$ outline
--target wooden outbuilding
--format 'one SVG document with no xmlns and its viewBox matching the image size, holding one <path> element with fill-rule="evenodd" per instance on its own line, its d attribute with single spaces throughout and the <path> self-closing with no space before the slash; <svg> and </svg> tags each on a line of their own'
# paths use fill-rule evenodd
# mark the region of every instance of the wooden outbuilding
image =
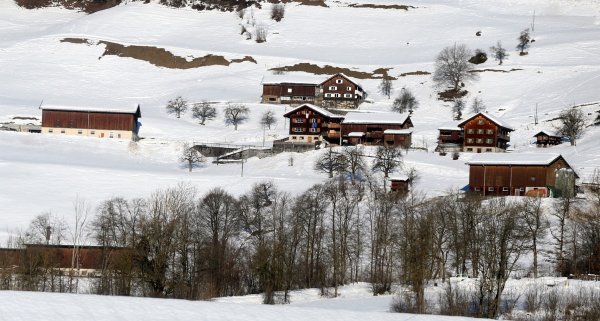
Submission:
<svg viewBox="0 0 600 321">
<path fill-rule="evenodd" d="M 281 104 L 300 104 L 307 103 L 314 104 L 318 88 L 318 84 L 306 83 L 263 83 L 262 103 Z"/>
<path fill-rule="evenodd" d="M 42 107 L 42 134 L 60 134 L 86 136 L 90 136 L 102 138 L 107 138 L 137 140 L 139 129 L 141 125 L 138 120 L 141 116 L 140 106 L 138 104 L 136 108 L 128 109 L 105 109 L 53 106 Z"/>
<path fill-rule="evenodd" d="M 511 195 L 520 196 L 524 195 L 541 196 L 550 196 L 551 192 L 557 185 L 557 174 L 563 170 L 571 171 L 574 178 L 571 186 L 561 188 L 574 189 L 574 179 L 578 177 L 574 170 L 564 158 L 559 154 L 533 153 L 504 153 L 500 154 L 488 154 L 476 155 L 466 163 L 469 167 L 469 190 L 483 195 L 506 196 Z"/>
<path fill-rule="evenodd" d="M 366 98 L 366 93 L 360 85 L 342 73 L 338 73 L 324 81 L 319 85 L 320 91 L 320 104 L 327 108 L 337 108 L 356 109 Z"/>
<path fill-rule="evenodd" d="M 320 141 L 323 139 L 333 143 L 339 143 L 340 137 L 341 123 L 344 117 L 333 113 L 323 108 L 310 104 L 303 104 L 284 114 L 284 117 L 289 118 L 289 132 L 290 140 L 294 142 L 299 142 L 312 143 Z"/>
<path fill-rule="evenodd" d="M 390 185 L 390 190 L 397 193 L 404 194 L 408 192 L 410 187 L 410 179 L 406 176 L 392 176 L 394 177 L 389 177 Z"/>
<path fill-rule="evenodd" d="M 457 125 L 462 130 L 463 136 L 463 151 L 480 153 L 485 152 L 503 152 L 507 149 L 510 138 L 510 132 L 515 130 L 511 126 L 502 120 L 486 113 L 477 113 Z"/>
<path fill-rule="evenodd" d="M 370 112 L 349 112 L 345 115 L 341 125 L 341 130 L 343 142 L 352 145 L 359 144 L 392 146 L 396 147 L 400 146 L 406 148 L 411 145 L 412 137 L 412 129 L 413 125 L 409 115 L 407 114 L 390 113 L 384 112 L 380 113 Z"/>
<path fill-rule="evenodd" d="M 535 138 L 536 136 L 536 143 L 537 147 L 546 147 L 549 145 L 557 145 L 561 143 L 562 139 L 562 135 L 550 130 L 541 130 L 541 131 L 534 135 Z"/>
</svg>

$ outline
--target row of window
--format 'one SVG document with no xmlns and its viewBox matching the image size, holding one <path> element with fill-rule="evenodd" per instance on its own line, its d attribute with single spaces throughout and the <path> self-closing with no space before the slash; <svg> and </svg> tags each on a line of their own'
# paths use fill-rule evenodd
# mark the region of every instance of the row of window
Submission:
<svg viewBox="0 0 600 321">
<path fill-rule="evenodd" d="M 109 138 L 113 138 L 115 137 L 113 132 L 109 132 Z M 83 135 L 83 130 L 79 129 L 77 132 L 78 135 Z M 90 135 L 96 135 L 95 130 L 90 130 Z M 54 131 L 51 127 L 49 130 L 48 128 L 48 133 L 54 133 Z M 65 129 L 61 129 L 60 132 L 61 134 L 65 134 L 66 133 Z M 117 135 L 117 138 L 121 138 L 121 134 L 119 132 Z M 100 134 L 102 135 L 103 138 L 104 136 L 104 134 Z"/>
<path fill-rule="evenodd" d="M 482 144 L 483 143 L 483 139 L 482 138 L 478 138 L 474 140 L 473 138 L 468 138 L 467 141 L 468 144 L 472 144 L 474 141 L 478 144 Z M 493 144 L 494 142 L 494 140 L 489 138 L 485 140 L 486 145 L 487 144 Z"/>
<path fill-rule="evenodd" d="M 466 148 L 467 152 L 473 152 L 473 148 L 467 148 L 467 150 Z M 485 151 L 488 152 L 492 152 L 492 148 L 486 148 Z"/>
<path fill-rule="evenodd" d="M 292 127 L 292 132 L 301 133 L 306 131 L 305 128 L 299 127 Z M 308 131 L 312 133 L 318 133 L 322 130 L 319 128 L 309 128 Z"/>
<path fill-rule="evenodd" d="M 328 90 L 333 91 L 337 91 L 338 89 L 338 87 L 336 86 L 330 86 L 329 85 Z M 346 91 L 352 91 L 352 87 L 351 86 L 347 86 L 346 89 Z"/>
<path fill-rule="evenodd" d="M 494 130 L 492 129 L 486 129 L 488 130 L 481 129 L 477 129 L 477 134 L 484 134 L 484 132 L 488 135 L 492 135 L 494 134 Z M 475 130 L 473 129 L 468 129 L 467 132 L 469 134 L 474 134 L 475 132 Z"/>
<path fill-rule="evenodd" d="M 497 191 L 508 192 L 509 192 L 509 187 L 498 187 Z M 495 187 L 490 187 L 492 186 L 486 188 L 488 192 L 492 192 L 496 191 Z M 474 191 L 480 191 L 483 189 L 480 187 L 476 187 L 475 186 Z M 524 193 L 525 189 L 524 187 L 520 187 L 519 190 Z"/>
<path fill-rule="evenodd" d="M 342 96 L 341 94 L 337 93 L 325 93 L 324 96 L 326 98 L 341 98 Z M 351 94 L 345 93 L 347 94 L 343 94 L 343 97 L 346 98 L 353 98 L 353 95 Z"/>
</svg>

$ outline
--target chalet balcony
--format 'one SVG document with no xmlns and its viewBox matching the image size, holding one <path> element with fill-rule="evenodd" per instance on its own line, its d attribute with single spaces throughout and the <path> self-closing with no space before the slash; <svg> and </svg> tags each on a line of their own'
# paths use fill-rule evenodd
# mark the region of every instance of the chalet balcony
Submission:
<svg viewBox="0 0 600 321">
<path fill-rule="evenodd" d="M 323 127 L 321 128 L 338 129 L 338 131 L 341 127 L 341 124 L 337 123 L 326 123 L 326 122 L 321 125 Z"/>
<path fill-rule="evenodd" d="M 506 134 L 503 134 L 499 133 L 498 135 L 498 139 L 504 140 L 506 141 L 510 141 L 510 135 Z"/>
<path fill-rule="evenodd" d="M 333 139 L 340 138 L 340 132 L 338 131 L 326 131 L 322 132 L 322 135 L 327 138 Z"/>
</svg>

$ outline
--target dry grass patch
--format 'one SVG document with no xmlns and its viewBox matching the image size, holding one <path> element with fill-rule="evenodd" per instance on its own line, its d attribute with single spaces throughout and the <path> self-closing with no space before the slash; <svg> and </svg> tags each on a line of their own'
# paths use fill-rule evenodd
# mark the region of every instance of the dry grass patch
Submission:
<svg viewBox="0 0 600 321">
<path fill-rule="evenodd" d="M 379 79 L 386 78 L 394 80 L 398 79 L 388 75 L 389 68 L 381 68 L 377 69 L 372 72 L 366 72 L 354 70 L 351 69 L 326 65 L 322 67 L 320 66 L 308 63 L 300 63 L 295 65 L 279 67 L 269 69 L 270 71 L 279 72 L 289 72 L 293 71 L 298 72 L 305 72 L 320 75 L 331 75 L 339 73 L 342 73 L 350 77 L 358 79 Z"/>
<path fill-rule="evenodd" d="M 415 71 L 413 72 L 408 72 L 400 74 L 399 77 L 411 76 L 416 75 L 429 75 L 432 73 L 425 71 Z"/>
<path fill-rule="evenodd" d="M 410 9 L 414 9 L 418 7 L 416 7 L 408 5 L 388 5 L 368 4 L 350 4 L 347 6 L 355 8 L 363 8 L 384 9 L 390 9 L 403 10 L 407 11 Z"/>
<path fill-rule="evenodd" d="M 228 60 L 224 56 L 210 54 L 202 57 L 194 58 L 190 60 L 183 57 L 177 56 L 162 48 L 147 46 L 142 46 L 132 45 L 128 46 L 108 41 L 99 41 L 95 44 L 100 44 L 105 45 L 105 50 L 101 57 L 111 55 L 122 57 L 127 57 L 136 59 L 146 61 L 156 66 L 174 69 L 187 69 L 217 65 L 228 66 L 233 63 L 251 62 L 256 63 L 255 59 L 250 56 L 243 57 L 245 58 Z M 81 44 L 94 44 L 90 40 L 77 38 L 66 38 L 60 41 Z"/>
<path fill-rule="evenodd" d="M 470 71 L 474 73 L 489 72 L 497 72 L 506 73 L 510 72 L 524 70 L 519 68 L 518 68 L 514 68 L 509 70 L 489 69 L 484 69 L 474 70 Z"/>
</svg>

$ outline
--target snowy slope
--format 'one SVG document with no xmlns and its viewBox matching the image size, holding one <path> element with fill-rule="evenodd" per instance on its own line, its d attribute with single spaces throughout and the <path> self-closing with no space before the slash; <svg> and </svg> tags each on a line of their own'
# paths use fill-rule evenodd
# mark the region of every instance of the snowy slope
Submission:
<svg viewBox="0 0 600 321">
<path fill-rule="evenodd" d="M 239 19 L 236 14 L 165 8 L 157 4 L 129 3 L 90 15 L 56 8 L 26 11 L 8 0 L 1 0 L 0 6 L 0 122 L 11 121 L 14 116 L 32 116 L 40 118 L 39 104 L 86 106 L 102 108 L 142 106 L 142 140 L 138 144 L 78 137 L 48 136 L 0 132 L 0 242 L 39 214 L 49 210 L 70 220 L 73 201 L 78 194 L 93 206 L 110 196 L 143 197 L 156 189 L 187 182 L 202 192 L 219 185 L 236 194 L 244 193 L 255 182 L 273 179 L 282 190 L 292 191 L 306 188 L 327 178 L 311 170 L 317 151 L 295 155 L 294 167 L 288 166 L 289 153 L 270 158 L 252 158 L 245 165 L 242 179 L 240 164 L 220 165 L 208 164 L 190 174 L 178 164 L 177 157 L 183 142 L 219 142 L 262 145 L 263 132 L 258 123 L 262 111 L 274 110 L 280 123 L 265 133 L 267 142 L 287 135 L 287 129 L 283 117 L 286 106 L 259 105 L 262 80 L 271 78 L 270 68 L 291 65 L 302 62 L 343 67 L 369 72 L 379 68 L 389 68 L 392 76 L 415 71 L 433 72 L 433 59 L 441 49 L 456 42 L 486 50 L 500 39 L 511 54 L 501 67 L 491 59 L 477 68 L 510 71 L 506 72 L 485 71 L 479 74 L 479 80 L 468 85 L 469 101 L 477 95 L 482 98 L 491 114 L 504 120 L 517 129 L 510 137 L 514 152 L 536 152 L 531 136 L 541 129 L 552 127 L 551 121 L 566 106 L 600 101 L 598 90 L 600 83 L 600 33 L 598 16 L 600 7 L 595 1 L 492 0 L 407 1 L 402 3 L 416 7 L 408 10 L 350 8 L 350 1 L 328 2 L 329 8 L 287 4 L 285 17 L 279 24 L 268 19 L 268 9 L 251 11 L 255 21 L 269 27 L 267 43 L 257 44 L 240 35 Z M 414 123 L 413 144 L 429 151 L 410 151 L 405 157 L 406 165 L 415 167 L 422 176 L 416 187 L 433 196 L 466 185 L 468 172 L 464 163 L 472 156 L 463 154 L 457 162 L 433 153 L 438 127 L 451 121 L 450 104 L 437 100 L 430 75 L 398 77 L 392 98 L 405 86 L 412 89 L 421 105 L 412 117 Z M 67 37 L 164 48 L 177 55 L 190 58 L 213 54 L 233 59 L 251 56 L 257 61 L 180 70 L 154 66 L 144 61 L 114 56 L 102 56 L 105 46 L 60 42 Z M 164 113 L 164 104 L 179 95 L 193 102 L 205 99 L 218 102 L 221 109 L 227 101 L 246 103 L 252 110 L 250 121 L 236 130 L 224 126 L 222 116 L 201 127 L 187 114 L 178 119 Z M 564 144 L 547 151 L 562 153 L 584 177 L 600 164 L 599 128 L 590 128 L 575 148 Z M 361 83 L 369 93 L 371 102 L 360 105 L 363 110 L 387 111 L 392 101 L 377 93 L 378 79 L 360 79 Z M 535 11 L 534 43 L 526 56 L 520 57 L 514 49 L 519 32 L 530 26 Z M 533 125 L 533 110 L 537 103 L 541 124 Z M 583 107 L 586 113 L 595 113 L 600 104 Z M 358 3 L 392 4 L 396 1 L 362 1 Z"/>
</svg>

